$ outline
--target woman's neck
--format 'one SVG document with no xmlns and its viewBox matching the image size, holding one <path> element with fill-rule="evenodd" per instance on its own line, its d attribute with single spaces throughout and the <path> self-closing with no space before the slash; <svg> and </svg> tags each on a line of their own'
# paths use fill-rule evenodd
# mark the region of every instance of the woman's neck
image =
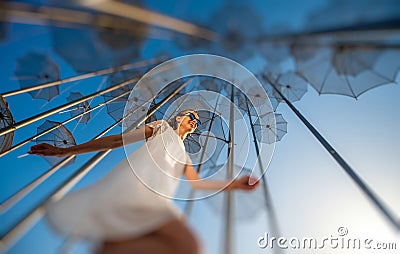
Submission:
<svg viewBox="0 0 400 254">
<path fill-rule="evenodd" d="M 188 133 L 180 128 L 178 128 L 174 130 L 181 140 L 183 140 L 187 137 Z"/>
</svg>

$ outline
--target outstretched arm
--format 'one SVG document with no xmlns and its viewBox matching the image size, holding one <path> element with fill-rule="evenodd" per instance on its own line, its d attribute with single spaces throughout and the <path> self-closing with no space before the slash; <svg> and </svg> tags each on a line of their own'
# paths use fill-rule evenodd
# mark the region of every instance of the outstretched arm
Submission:
<svg viewBox="0 0 400 254">
<path fill-rule="evenodd" d="M 123 146 L 122 134 L 118 134 L 100 138 L 78 145 L 73 146 L 66 148 L 60 148 L 44 143 L 32 146 L 30 151 L 27 153 L 45 156 L 66 156 L 79 154 L 98 151 L 106 150 L 116 148 Z M 140 141 L 151 136 L 153 132 L 152 128 L 146 125 L 139 129 L 124 134 L 124 140 L 125 144 L 128 144 Z"/>
<path fill-rule="evenodd" d="M 248 176 L 244 176 L 240 178 L 236 179 L 232 181 L 221 181 L 201 180 L 198 174 L 193 166 L 188 163 L 185 168 L 185 172 L 184 172 L 186 179 L 190 181 L 191 186 L 195 189 L 212 190 L 226 190 L 228 191 L 236 189 L 242 190 L 246 190 L 248 191 L 253 190 L 257 187 L 259 182 L 255 179 Z M 249 184 L 249 182 L 252 183 L 254 184 Z"/>
</svg>

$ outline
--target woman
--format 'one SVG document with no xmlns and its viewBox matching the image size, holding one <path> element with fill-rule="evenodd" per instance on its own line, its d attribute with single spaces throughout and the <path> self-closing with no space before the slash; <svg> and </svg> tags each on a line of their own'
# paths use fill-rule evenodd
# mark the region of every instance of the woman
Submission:
<svg viewBox="0 0 400 254">
<path fill-rule="evenodd" d="M 93 239 L 102 241 L 98 253 L 104 254 L 111 253 L 115 254 L 130 253 L 165 253 L 184 254 L 199 253 L 199 245 L 194 235 L 190 230 L 169 197 L 172 197 L 179 182 L 178 180 L 183 173 L 193 188 L 211 190 L 254 190 L 258 184 L 248 185 L 250 178 L 246 176 L 232 181 L 211 181 L 201 180 L 195 169 L 192 165 L 183 145 L 183 140 L 198 127 L 200 123 L 198 114 L 192 110 L 184 110 L 177 114 L 172 123 L 173 127 L 163 120 L 150 123 L 141 128 L 122 135 L 114 135 L 102 138 L 68 148 L 59 148 L 46 144 L 39 144 L 31 147 L 30 153 L 43 156 L 65 156 L 116 148 L 145 139 L 145 144 L 130 155 L 113 169 L 102 180 L 91 186 L 77 191 L 56 202 L 51 203 L 47 207 L 46 217 L 50 224 L 58 231 L 71 237 Z M 171 176 L 166 177 L 165 172 Z"/>
</svg>

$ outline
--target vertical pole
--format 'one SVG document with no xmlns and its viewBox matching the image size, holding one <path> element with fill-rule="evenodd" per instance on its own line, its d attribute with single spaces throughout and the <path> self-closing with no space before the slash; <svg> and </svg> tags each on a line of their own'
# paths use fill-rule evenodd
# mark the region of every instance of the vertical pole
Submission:
<svg viewBox="0 0 400 254">
<path fill-rule="evenodd" d="M 191 200 L 194 196 L 195 190 L 193 189 L 192 188 L 190 192 L 189 199 L 185 207 L 184 212 L 186 215 L 186 217 L 189 217 L 191 213 L 193 206 L 193 201 Z M 203 147 L 203 149 L 200 160 L 200 163 L 197 169 L 197 173 L 200 173 L 201 169 L 202 169 L 203 165 L 202 161 L 204 160 L 205 153 L 207 145 L 208 145 L 209 135 L 207 135 L 206 138 L 205 143 Z M 210 132 L 212 128 L 212 127 L 216 114 L 215 114 L 219 99 L 220 94 L 219 94 L 214 108 L 213 113 L 208 130 L 208 132 Z"/>
<path fill-rule="evenodd" d="M 280 236 L 279 227 L 277 221 L 277 217 L 274 210 L 272 202 L 272 200 L 266 180 L 267 180 L 264 173 L 263 175 L 263 166 L 262 161 L 260 157 L 260 151 L 255 132 L 253 121 L 252 121 L 250 109 L 248 104 L 248 100 L 246 97 L 246 106 L 252 132 L 253 139 L 257 157 L 258 165 L 259 163 L 260 173 L 262 174 L 263 184 L 264 198 L 265 204 L 267 211 L 267 216 L 269 217 L 269 221 L 271 225 L 272 230 L 275 235 Z M 282 253 L 282 249 L 280 248 L 275 248 L 274 251 L 276 253 Z"/>
<path fill-rule="evenodd" d="M 231 84 L 231 95 L 230 110 L 229 129 L 230 133 L 229 138 L 228 154 L 228 158 L 227 179 L 232 181 L 234 170 L 234 124 L 234 85 Z M 225 254 L 232 254 L 232 249 L 233 251 L 232 244 L 233 233 L 232 222 L 232 203 L 233 195 L 232 191 L 228 191 L 224 193 L 225 197 L 226 210 L 225 227 Z"/>
</svg>

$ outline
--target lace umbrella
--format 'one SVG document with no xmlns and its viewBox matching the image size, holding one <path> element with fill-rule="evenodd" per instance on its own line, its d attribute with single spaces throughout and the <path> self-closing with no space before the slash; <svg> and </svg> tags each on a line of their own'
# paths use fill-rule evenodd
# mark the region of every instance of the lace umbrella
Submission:
<svg viewBox="0 0 400 254">
<path fill-rule="evenodd" d="M 254 46 L 255 41 L 263 32 L 261 17 L 252 9 L 247 5 L 233 4 L 229 2 L 229 3 L 222 6 L 213 13 L 212 13 L 208 19 L 211 23 L 207 24 L 203 24 L 203 27 L 208 27 L 219 35 L 216 41 L 208 41 L 200 38 L 188 37 L 187 36 L 178 38 L 178 46 L 189 51 L 195 49 L 205 49 L 209 53 L 227 56 L 237 61 L 242 61 L 250 57 L 257 50 Z"/>
<path fill-rule="evenodd" d="M 305 79 L 321 94 L 339 94 L 349 96 L 356 98 L 366 91 L 378 86 L 395 82 L 400 63 L 398 60 L 400 56 L 400 50 L 383 47 L 369 46 L 338 45 L 330 47 L 320 47 L 314 57 L 307 59 L 296 59 L 297 67 L 297 73 Z M 301 50 L 300 46 L 296 51 Z"/>
<path fill-rule="evenodd" d="M 129 97 L 130 92 L 134 86 L 134 82 L 130 84 L 122 87 L 102 95 L 104 100 L 107 101 L 116 97 L 120 96 L 119 98 L 110 103 L 106 104 L 108 115 L 112 117 L 116 121 L 120 120 L 123 117 L 125 105 Z M 109 76 L 107 82 L 107 86 L 110 87 L 131 79 L 135 77 L 141 78 L 141 73 L 137 71 L 128 70 L 130 71 L 123 71 L 115 73 Z M 119 124 L 122 125 L 122 123 Z"/>
<path fill-rule="evenodd" d="M 306 22 L 307 26 L 310 30 L 317 30 L 321 29 L 342 27 L 350 25 L 358 25 L 366 22 L 375 23 L 375 24 L 382 20 L 385 20 L 393 18 L 398 18 L 399 12 L 399 6 L 397 1 L 389 0 L 376 1 L 372 0 L 363 1 L 362 3 L 357 1 L 337 0 L 333 1 L 327 1 L 326 4 L 311 12 Z M 340 18 L 338 18 L 338 14 L 340 14 Z"/>
<path fill-rule="evenodd" d="M 258 119 L 255 121 L 254 126 L 256 134 L 258 141 L 269 144 L 273 142 L 275 142 L 280 141 L 287 132 L 287 123 L 286 121 L 281 114 L 274 113 L 274 115 L 271 113 L 257 117 L 259 118 L 263 118 L 266 123 L 268 124 L 262 125 L 260 124 Z"/>
<path fill-rule="evenodd" d="M 0 129 L 2 129 L 11 125 L 15 123 L 10 110 L 8 106 L 8 104 L 2 96 L 0 96 Z M 0 136 L 0 153 L 9 149 L 12 145 L 14 134 L 14 132 L 10 132 L 10 133 Z"/>
<path fill-rule="evenodd" d="M 299 101 L 304 95 L 307 91 L 307 88 L 308 84 L 303 78 L 299 77 L 296 73 L 292 72 L 288 72 L 282 74 L 277 77 L 275 82 L 274 83 L 278 85 L 278 88 L 283 95 L 291 102 Z M 282 98 L 280 98 L 279 94 L 276 93 L 276 91 L 273 91 L 273 96 L 282 102 Z"/>
<path fill-rule="evenodd" d="M 45 83 L 56 81 L 60 79 L 60 71 L 58 65 L 48 56 L 42 53 L 30 52 L 17 60 L 16 68 L 14 72 L 16 76 L 19 81 L 21 88 L 26 88 Z M 53 87 L 44 88 L 37 90 L 29 92 L 30 95 L 35 99 L 44 99 L 49 101 L 53 98 L 59 94 L 59 86 L 51 86 Z"/>
<path fill-rule="evenodd" d="M 120 65 L 128 63 L 137 58 L 140 54 L 141 47 L 146 38 L 148 30 L 148 25 L 134 21 L 127 21 L 126 19 L 115 18 L 107 20 L 111 23 L 109 27 L 105 26 L 99 27 L 87 25 L 78 28 L 52 27 L 51 30 L 54 50 L 68 63 L 78 72 L 85 73 Z M 139 1 L 124 1 L 137 5 Z M 102 21 L 106 23 L 107 19 Z"/>
<path fill-rule="evenodd" d="M 73 135 L 65 126 L 58 122 L 47 120 L 37 128 L 37 133 L 39 134 L 53 127 L 57 126 L 59 127 L 47 133 L 36 139 L 36 143 L 47 143 L 54 146 L 61 148 L 65 148 L 70 147 L 76 145 L 75 139 Z M 47 156 L 42 157 L 52 166 L 56 165 L 58 163 L 64 159 L 63 157 Z M 67 164 L 68 165 L 76 160 L 74 159 Z"/>
<path fill-rule="evenodd" d="M 88 102 L 87 101 L 83 101 L 85 102 L 80 103 L 72 108 L 68 110 L 71 116 L 72 117 L 73 117 L 82 113 L 90 109 L 90 106 Z M 69 96 L 66 98 L 68 102 L 71 102 L 79 99 L 83 97 L 83 96 L 81 93 L 77 92 L 71 92 Z M 90 113 L 89 113 L 82 115 L 78 120 L 77 118 L 78 123 L 82 123 L 87 124 L 90 119 Z"/>
</svg>

